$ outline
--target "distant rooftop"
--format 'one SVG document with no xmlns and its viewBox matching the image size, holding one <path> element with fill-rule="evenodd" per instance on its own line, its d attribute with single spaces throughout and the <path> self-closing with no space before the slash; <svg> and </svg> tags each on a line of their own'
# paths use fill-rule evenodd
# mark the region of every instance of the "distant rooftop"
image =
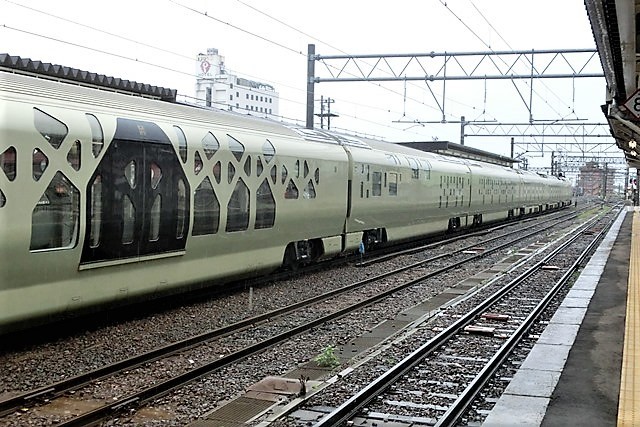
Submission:
<svg viewBox="0 0 640 427">
<path fill-rule="evenodd" d="M 427 152 L 432 152 L 461 158 L 477 160 L 505 166 L 511 167 L 513 163 L 519 163 L 520 161 L 512 158 L 473 148 L 459 144 L 447 141 L 421 141 L 417 142 L 412 142 L 396 143 L 396 144 L 416 149 Z"/>
<path fill-rule="evenodd" d="M 237 84 L 242 86 L 249 87 L 257 89 L 262 89 L 266 90 L 275 91 L 274 87 L 268 84 L 254 81 L 243 78 L 241 78 L 237 77 Z"/>
<path fill-rule="evenodd" d="M 55 64 L 41 62 L 4 53 L 0 53 L 0 71 L 8 71 L 16 73 L 31 75 L 53 80 L 78 84 L 85 86 L 132 94 L 171 102 L 176 102 L 177 90 L 114 77 Z"/>
</svg>

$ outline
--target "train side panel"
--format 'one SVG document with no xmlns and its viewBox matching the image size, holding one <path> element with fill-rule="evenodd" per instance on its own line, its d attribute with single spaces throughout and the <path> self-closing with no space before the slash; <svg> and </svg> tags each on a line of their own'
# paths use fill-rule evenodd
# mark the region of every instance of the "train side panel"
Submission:
<svg viewBox="0 0 640 427">
<path fill-rule="evenodd" d="M 469 170 L 464 163 L 457 161 L 439 161 L 414 151 L 410 153 L 395 151 L 385 151 L 378 147 L 372 150 L 351 149 L 353 157 L 353 187 L 351 203 L 351 215 L 348 220 L 348 232 L 371 232 L 371 230 L 383 230 L 386 236 L 385 241 L 395 241 L 446 230 L 451 217 L 466 216 L 469 197 Z"/>
<path fill-rule="evenodd" d="M 69 99 L 30 97 L 18 102 L 11 92 L 1 94 L 0 152 L 4 173 L 0 173 L 0 189 L 3 193 L 0 223 L 12 226 L 2 227 L 0 303 L 0 325 L 104 303 L 154 295 L 211 281 L 250 276 L 281 266 L 286 245 L 295 240 L 341 236 L 346 214 L 348 160 L 340 146 L 307 143 L 281 126 L 256 127 L 252 119 L 225 118 L 225 125 L 215 123 L 213 112 L 192 115 L 189 107 L 173 121 L 162 121 L 157 117 L 169 117 L 173 106 L 159 108 L 155 101 L 135 100 L 150 107 L 123 114 L 117 103 L 121 98 L 131 102 L 129 97 L 111 94 L 113 108 L 92 90 L 76 89 L 83 102 L 70 103 Z M 42 85 L 57 89 L 59 84 L 37 82 Z"/>
</svg>

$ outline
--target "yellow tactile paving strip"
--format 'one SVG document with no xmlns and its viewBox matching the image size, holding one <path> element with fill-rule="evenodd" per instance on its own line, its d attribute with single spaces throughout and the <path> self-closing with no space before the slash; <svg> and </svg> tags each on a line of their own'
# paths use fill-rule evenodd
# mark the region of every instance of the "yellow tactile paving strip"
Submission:
<svg viewBox="0 0 640 427">
<path fill-rule="evenodd" d="M 629 270 L 628 289 L 623 352 L 617 427 L 635 427 L 640 426 L 640 375 L 636 375 L 636 370 L 640 368 L 640 244 L 640 210 L 637 206 L 634 210 L 632 229 Z"/>
</svg>

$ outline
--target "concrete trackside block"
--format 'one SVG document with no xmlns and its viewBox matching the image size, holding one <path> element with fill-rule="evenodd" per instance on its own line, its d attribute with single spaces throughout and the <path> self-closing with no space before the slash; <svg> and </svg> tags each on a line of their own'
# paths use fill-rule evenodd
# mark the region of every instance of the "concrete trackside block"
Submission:
<svg viewBox="0 0 640 427">
<path fill-rule="evenodd" d="M 560 373 L 563 369 L 569 353 L 571 346 L 561 345 L 537 344 L 532 350 L 521 366 L 521 369 L 528 369 L 527 373 L 533 370 L 542 370 L 556 372 Z"/>
<path fill-rule="evenodd" d="M 514 427 L 518 426 L 529 427 L 538 427 L 541 423 L 545 414 L 548 403 L 548 398 L 511 395 L 503 395 L 482 425 L 484 427 L 503 427 L 507 426 Z"/>
<path fill-rule="evenodd" d="M 580 325 L 562 324 L 555 324 L 549 323 L 537 342 L 541 344 L 562 345 L 572 345 L 578 332 Z"/>
<path fill-rule="evenodd" d="M 551 317 L 550 323 L 579 325 L 581 324 L 586 313 L 587 309 L 586 307 L 575 307 L 561 306 L 556 312 L 552 318 Z"/>
</svg>

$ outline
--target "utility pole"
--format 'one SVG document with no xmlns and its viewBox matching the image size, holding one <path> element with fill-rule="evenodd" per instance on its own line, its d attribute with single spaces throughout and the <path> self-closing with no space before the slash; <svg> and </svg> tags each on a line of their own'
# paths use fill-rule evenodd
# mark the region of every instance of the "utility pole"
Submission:
<svg viewBox="0 0 640 427">
<path fill-rule="evenodd" d="M 315 50 L 315 44 L 308 44 L 308 54 L 307 87 L 307 101 L 306 128 L 313 129 L 313 118 L 314 114 L 313 110 L 314 106 L 314 92 L 315 84 L 314 86 L 315 74 L 315 63 L 316 59 Z"/>
<path fill-rule="evenodd" d="M 320 117 L 321 121 L 321 128 L 324 129 L 324 117 L 327 117 L 327 129 L 330 130 L 330 121 L 331 117 L 338 117 L 338 115 L 331 113 L 331 104 L 335 102 L 335 100 L 331 98 L 324 99 L 321 95 L 320 103 L 320 107 L 321 113 L 315 115 Z M 327 112 L 325 114 L 325 103 Z"/>
<path fill-rule="evenodd" d="M 510 156 L 513 160 L 514 156 L 514 149 L 515 145 L 514 140 L 516 138 L 512 137 L 511 138 L 510 145 L 511 153 L 510 151 Z M 513 167 L 513 162 L 512 164 L 512 169 Z"/>
</svg>

